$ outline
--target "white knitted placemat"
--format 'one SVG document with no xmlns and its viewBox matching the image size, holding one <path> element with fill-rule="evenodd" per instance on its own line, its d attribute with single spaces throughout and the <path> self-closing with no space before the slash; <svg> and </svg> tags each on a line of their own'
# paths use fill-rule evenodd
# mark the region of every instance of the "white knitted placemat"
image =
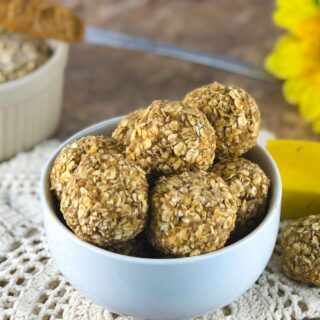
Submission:
<svg viewBox="0 0 320 320">
<path fill-rule="evenodd" d="M 51 260 L 42 226 L 41 209 L 38 193 L 40 169 L 50 154 L 58 145 L 58 141 L 48 141 L 36 147 L 33 151 L 19 155 L 11 160 L 0 164 L 0 320 L 50 320 L 57 319 L 82 320 L 131 319 L 112 314 L 88 300 L 74 289 L 70 285 L 58 271 Z M 265 271 L 253 287 L 230 305 L 212 314 L 196 319 L 227 319 L 231 320 L 270 319 L 288 320 L 320 317 L 320 289 L 308 287 L 289 280 L 281 273 L 279 265 L 280 249 L 276 248 L 272 258 Z"/>
</svg>

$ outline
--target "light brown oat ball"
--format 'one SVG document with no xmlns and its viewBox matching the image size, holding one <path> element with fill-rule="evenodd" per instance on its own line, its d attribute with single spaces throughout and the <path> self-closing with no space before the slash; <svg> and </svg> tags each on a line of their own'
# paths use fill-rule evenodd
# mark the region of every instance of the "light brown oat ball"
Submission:
<svg viewBox="0 0 320 320">
<path fill-rule="evenodd" d="M 134 163 L 127 160 L 123 155 L 117 154 L 94 153 L 96 154 L 83 156 L 81 161 L 62 194 L 60 206 L 61 211 L 68 225 L 78 237 L 84 240 L 100 246 L 106 246 L 121 242 L 127 241 L 133 238 L 142 231 L 146 223 L 148 206 L 147 200 L 148 196 L 148 186 L 145 172 Z"/>
<path fill-rule="evenodd" d="M 135 128 L 136 123 L 138 122 L 145 109 L 138 109 L 126 115 L 120 122 L 117 126 L 115 130 L 113 131 L 112 136 L 115 140 L 126 146 L 130 144 L 130 140 L 132 132 Z"/>
<path fill-rule="evenodd" d="M 316 286 L 320 286 L 320 215 L 313 215 L 293 221 L 281 234 L 280 241 L 282 252 L 282 268 L 285 274 L 291 279 Z"/>
<path fill-rule="evenodd" d="M 126 156 L 131 160 L 135 161 L 148 172 L 152 169 L 165 173 L 179 173 L 186 170 L 199 169 L 207 170 L 213 161 L 215 153 L 216 139 L 214 130 L 203 113 L 193 108 L 188 108 L 182 103 L 177 101 L 171 102 L 163 100 L 156 100 L 147 108 L 135 114 L 131 114 L 129 118 L 120 123 L 119 127 L 113 134 L 113 138 L 124 145 Z M 125 134 L 123 129 L 126 125 L 130 127 Z"/>
<path fill-rule="evenodd" d="M 196 108 L 203 112 L 207 117 L 209 121 L 216 131 L 217 141 L 216 157 L 220 158 L 225 158 L 235 156 L 239 156 L 243 154 L 253 147 L 256 143 L 260 124 L 260 114 L 259 109 L 254 99 L 244 90 L 235 86 L 227 86 L 214 81 L 214 83 L 201 87 L 190 92 L 186 95 L 183 101 L 187 106 Z"/>
<path fill-rule="evenodd" d="M 255 163 L 243 158 L 234 158 L 232 159 L 228 159 L 222 160 L 213 166 L 210 170 L 220 176 L 227 183 L 232 193 L 238 198 L 238 207 L 236 225 L 236 229 L 244 231 L 261 218 L 265 212 L 265 208 L 267 201 L 268 192 L 270 183 L 269 179 L 262 169 Z"/>
<path fill-rule="evenodd" d="M 103 136 L 88 136 L 81 138 L 64 147 L 56 158 L 54 162 L 50 177 L 51 183 L 51 189 L 55 191 L 59 199 L 64 188 L 70 180 L 74 171 L 75 171 L 83 155 L 86 154 L 91 155 L 103 153 L 112 153 L 110 154 L 120 153 L 120 149 L 116 144 L 115 140 L 109 137 Z"/>
<path fill-rule="evenodd" d="M 235 225 L 237 205 L 235 196 L 231 192 L 229 188 L 224 181 L 220 177 L 213 173 L 202 171 L 197 171 L 193 172 L 185 172 L 179 175 L 168 177 L 161 177 L 157 183 L 151 194 L 151 203 L 150 222 L 148 226 L 148 237 L 153 246 L 164 253 L 180 256 L 193 256 L 213 251 L 223 247 Z"/>
</svg>

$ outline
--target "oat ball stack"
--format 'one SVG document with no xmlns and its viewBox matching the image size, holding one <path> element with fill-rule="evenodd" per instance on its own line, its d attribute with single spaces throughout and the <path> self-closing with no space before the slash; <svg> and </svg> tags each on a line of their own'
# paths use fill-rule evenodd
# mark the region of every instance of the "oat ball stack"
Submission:
<svg viewBox="0 0 320 320">
<path fill-rule="evenodd" d="M 182 102 L 177 101 L 171 102 L 163 100 L 155 100 L 148 108 L 129 115 L 129 118 L 123 120 L 113 134 L 113 138 L 123 145 L 125 149 L 125 153 L 128 158 L 135 161 L 148 172 L 155 170 L 168 174 L 181 172 L 194 169 L 208 169 L 212 163 L 215 155 L 216 140 L 214 130 L 203 113 L 193 108 L 186 107 Z"/>
<path fill-rule="evenodd" d="M 194 172 L 185 172 L 179 175 L 160 178 L 152 192 L 151 197 L 151 214 L 148 235 L 151 242 L 157 249 L 167 254 L 171 254 L 181 256 L 193 256 L 213 251 L 223 247 L 235 225 L 237 206 L 237 200 L 223 180 L 218 176 L 213 173 L 202 171 L 196 171 Z"/>
<path fill-rule="evenodd" d="M 229 157 L 238 156 L 242 155 L 250 149 L 256 144 L 260 123 L 260 114 L 259 109 L 253 98 L 244 90 L 235 86 L 227 86 L 214 81 L 214 83 L 198 88 L 190 92 L 184 97 L 183 101 L 187 106 L 195 108 L 203 112 L 207 117 L 209 121 L 215 130 L 217 138 L 217 145 L 216 156 L 221 159 Z"/>
<path fill-rule="evenodd" d="M 51 186 L 60 202 L 60 209 L 67 224 L 79 238 L 116 253 L 133 256 L 159 258 L 173 258 L 193 256 L 211 252 L 223 247 L 235 234 L 242 237 L 252 229 L 265 213 L 270 181 L 259 165 L 240 157 L 256 144 L 260 121 L 260 114 L 257 106 L 252 97 L 240 88 L 214 83 L 195 90 L 187 94 L 183 101 L 154 100 L 147 108 L 132 112 L 120 122 L 110 138 L 102 136 L 90 136 L 82 138 L 65 147 L 56 158 L 51 175 Z"/>
<path fill-rule="evenodd" d="M 237 217 L 237 232 L 241 235 L 250 230 L 260 220 L 264 213 L 270 182 L 268 177 L 258 165 L 244 158 L 235 158 L 229 159 L 222 160 L 212 167 L 211 171 L 222 177 L 229 187 L 232 193 L 236 195 L 238 204 Z"/>
</svg>

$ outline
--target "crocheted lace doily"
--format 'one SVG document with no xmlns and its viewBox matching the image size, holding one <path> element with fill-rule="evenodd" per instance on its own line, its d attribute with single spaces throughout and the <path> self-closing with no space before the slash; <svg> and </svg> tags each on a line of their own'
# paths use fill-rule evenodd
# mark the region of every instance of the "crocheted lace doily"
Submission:
<svg viewBox="0 0 320 320">
<path fill-rule="evenodd" d="M 49 155 L 58 145 L 58 141 L 49 141 L 40 145 L 30 152 L 21 154 L 9 161 L 0 164 L 0 319 L 7 320 L 11 319 L 16 320 L 33 319 L 42 320 L 59 319 L 82 320 L 131 319 L 111 313 L 88 300 L 70 286 L 51 261 L 42 225 L 41 210 L 38 193 L 40 169 Z M 256 319 L 299 319 L 320 317 L 320 289 L 308 287 L 289 280 L 281 273 L 279 263 L 280 251 L 277 247 L 266 270 L 252 288 L 231 304 L 218 311 L 198 319 L 212 320 L 217 319 Z"/>
</svg>

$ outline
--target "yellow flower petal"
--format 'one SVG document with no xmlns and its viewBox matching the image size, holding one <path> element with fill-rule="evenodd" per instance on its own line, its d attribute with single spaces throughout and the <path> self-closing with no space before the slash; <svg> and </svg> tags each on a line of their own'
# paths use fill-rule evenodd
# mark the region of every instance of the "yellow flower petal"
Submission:
<svg viewBox="0 0 320 320">
<path fill-rule="evenodd" d="M 310 17 L 319 13 L 320 7 L 315 0 L 279 0 L 275 3 L 277 3 L 277 10 L 274 15 L 274 21 L 277 25 L 286 29 L 296 34 L 297 31 L 299 31 L 301 23 Z"/>
<path fill-rule="evenodd" d="M 320 116 L 320 68 L 319 73 L 315 75 L 314 74 L 304 77 L 296 78 L 288 80 L 284 83 L 283 89 L 283 93 L 285 98 L 288 103 L 295 104 L 299 104 L 299 112 L 305 119 L 309 121 L 313 121 Z"/>
<path fill-rule="evenodd" d="M 320 40 L 320 9 L 318 14 L 305 19 L 305 20 L 301 22 L 300 26 L 297 26 L 295 33 L 297 36 L 303 39 L 318 39 L 319 42 Z"/>
<path fill-rule="evenodd" d="M 269 56 L 268 55 L 265 61 L 265 69 L 280 79 L 285 79 L 289 78 L 294 77 L 302 73 L 304 69 L 305 61 L 306 60 L 301 51 L 302 51 L 300 47 L 301 45 L 300 41 L 294 36 L 290 35 L 285 35 L 276 42 L 274 49 Z"/>
<path fill-rule="evenodd" d="M 300 97 L 299 110 L 302 116 L 309 121 L 313 121 L 320 117 L 320 86 L 316 86 L 310 82 L 310 86 L 303 91 Z"/>
<path fill-rule="evenodd" d="M 315 132 L 319 132 L 320 134 L 320 118 L 316 119 L 312 124 L 312 127 Z"/>
<path fill-rule="evenodd" d="M 283 86 L 283 93 L 285 98 L 288 103 L 299 105 L 299 111 L 304 118 L 311 122 L 314 130 L 320 133 L 320 0 L 277 0 L 277 10 L 274 15 L 274 20 L 277 25 L 290 31 L 292 35 L 286 35 L 279 39 L 270 55 L 265 59 L 265 68 L 274 75 L 279 78 L 286 80 Z"/>
<path fill-rule="evenodd" d="M 299 48 L 301 51 L 303 57 L 303 61 L 306 69 L 320 69 L 320 38 L 319 40 L 315 39 L 305 39 L 298 42 L 300 43 Z"/>
<path fill-rule="evenodd" d="M 286 81 L 283 86 L 283 94 L 287 102 L 291 104 L 298 104 L 300 100 L 300 96 L 302 95 L 304 88 L 305 90 L 306 83 L 300 79 L 298 78 L 294 78 Z"/>
</svg>

